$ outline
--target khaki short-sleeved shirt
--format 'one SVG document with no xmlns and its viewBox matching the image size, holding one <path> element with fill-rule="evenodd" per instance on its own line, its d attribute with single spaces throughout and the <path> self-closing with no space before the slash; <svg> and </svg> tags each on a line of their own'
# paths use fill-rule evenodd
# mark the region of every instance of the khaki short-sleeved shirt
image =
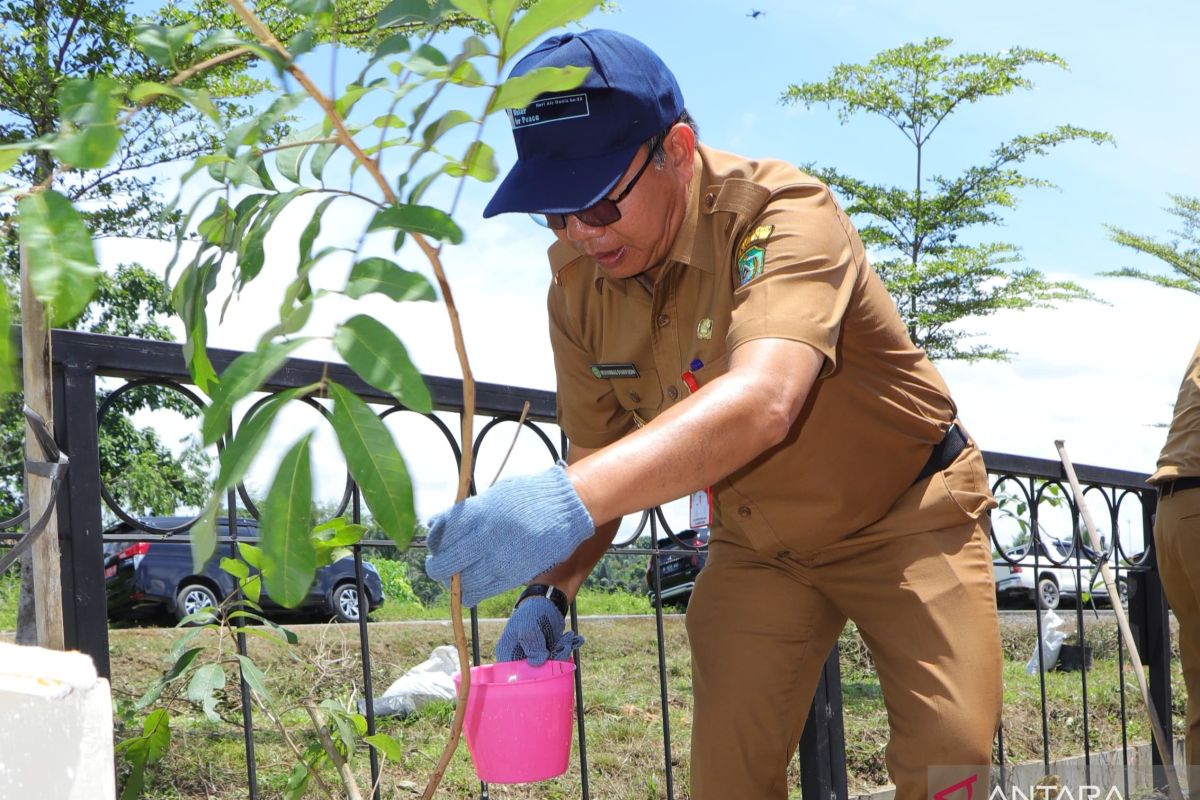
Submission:
<svg viewBox="0 0 1200 800">
<path fill-rule="evenodd" d="M 946 385 L 922 351 L 914 346 L 882 282 L 867 261 L 859 236 L 824 184 L 784 162 L 749 160 L 700 146 L 687 214 L 652 293 L 635 279 L 615 280 L 562 241 L 548 251 L 554 276 L 547 301 L 557 377 L 559 422 L 571 441 L 586 448 L 605 447 L 686 397 L 690 389 L 681 375 L 691 368 L 700 387 L 726 371 L 730 352 L 744 342 L 762 337 L 807 342 L 826 356 L 819 380 L 786 440 L 714 486 L 714 512 L 719 523 L 765 551 L 783 545 L 803 550 L 837 541 L 880 520 L 911 484 L 957 414 Z M 977 516 L 984 508 L 978 503 L 967 514 Z"/>
<path fill-rule="evenodd" d="M 1193 354 L 1180 388 L 1167 438 L 1157 463 L 1157 471 L 1149 478 L 1149 483 L 1156 484 L 1181 476 L 1200 476 L 1200 343 Z"/>
</svg>

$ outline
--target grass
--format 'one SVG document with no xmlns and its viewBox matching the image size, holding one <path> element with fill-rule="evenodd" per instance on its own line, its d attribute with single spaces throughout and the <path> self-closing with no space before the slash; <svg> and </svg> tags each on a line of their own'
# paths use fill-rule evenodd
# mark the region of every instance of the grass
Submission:
<svg viewBox="0 0 1200 800">
<path fill-rule="evenodd" d="M 585 616 L 652 614 L 654 609 L 647 596 L 630 594 L 623 592 L 584 588 L 579 593 L 576 600 L 578 614 Z M 447 597 L 430 606 L 425 606 L 417 602 L 395 602 L 389 597 L 384 605 L 369 617 L 374 621 L 441 621 L 449 618 L 449 601 Z M 522 589 L 518 588 L 483 601 L 478 607 L 478 615 L 482 618 L 506 618 Z"/>
<path fill-rule="evenodd" d="M 583 620 L 580 631 L 589 639 L 582 656 L 591 795 L 595 797 L 640 800 L 667 796 L 653 618 Z M 173 706 L 173 744 L 144 796 L 156 800 L 245 798 L 246 776 L 237 692 L 229 689 L 219 710 L 226 722 L 214 724 L 183 702 Z M 308 695 L 353 704 L 363 692 L 356 626 L 298 626 L 301 644 L 288 650 L 251 637 L 251 654 L 267 674 L 270 688 L 290 704 Z M 847 757 L 854 792 L 887 783 L 883 757 L 887 736 L 886 715 L 869 653 L 851 627 L 842 637 Z M 1006 759 L 1013 762 L 1040 759 L 1042 743 L 1039 680 L 1023 671 L 1034 644 L 1032 625 L 1004 627 Z M 444 742 L 453 711 L 451 702 L 431 704 L 406 720 L 382 719 L 379 728 L 400 740 L 404 758 L 383 768 L 383 796 L 403 798 L 419 795 Z M 1121 746 L 1114 623 L 1100 620 L 1088 629 L 1096 664 L 1087 674 L 1090 712 L 1088 738 L 1094 751 Z M 675 797 L 687 798 L 691 712 L 690 671 L 686 634 L 681 617 L 666 619 L 666 657 Z M 168 629 L 132 629 L 111 631 L 114 696 L 126 700 L 136 697 L 168 665 L 169 643 L 178 633 Z M 371 656 L 377 692 L 437 647 L 451 642 L 450 626 L 443 619 L 439 622 L 372 625 Z M 1052 759 L 1082 753 L 1081 673 L 1051 673 L 1045 676 Z M 278 796 L 292 762 L 281 738 L 262 714 L 256 714 L 256 764 L 263 797 Z M 491 786 L 492 798 L 579 798 L 580 772 L 575 759 L 564 777 L 534 786 Z M 463 745 L 454 759 L 439 797 L 460 798 L 478 794 L 478 785 Z M 1149 740 L 1134 681 L 1126 675 L 1130 742 Z M 502 627 L 499 620 L 480 622 L 481 650 L 489 653 Z M 366 786 L 367 757 L 359 751 L 354 766 Z M 793 760 L 791 785 L 798 786 L 799 772 Z M 1177 711 L 1183 712 L 1182 692 L 1175 692 Z M 1177 659 L 1173 666 L 1173 680 L 1181 681 Z"/>
</svg>

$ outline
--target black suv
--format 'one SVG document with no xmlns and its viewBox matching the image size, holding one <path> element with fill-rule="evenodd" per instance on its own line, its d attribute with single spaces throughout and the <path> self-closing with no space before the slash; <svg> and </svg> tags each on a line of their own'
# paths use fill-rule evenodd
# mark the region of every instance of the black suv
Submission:
<svg viewBox="0 0 1200 800">
<path fill-rule="evenodd" d="M 109 617 L 139 611 L 166 609 L 181 619 L 206 607 L 216 606 L 236 589 L 236 579 L 220 567 L 220 559 L 232 555 L 228 543 L 219 543 L 216 552 L 199 573 L 194 572 L 190 539 L 186 530 L 167 537 L 157 537 L 147 541 L 118 541 L 105 543 L 105 575 Z M 356 584 L 353 558 L 344 558 L 318 570 L 308 595 L 296 610 L 319 611 L 344 622 L 358 622 L 360 611 L 360 600 Z M 364 585 L 368 602 L 367 614 L 384 603 L 382 583 L 374 566 L 364 560 Z M 257 543 L 258 529 L 256 520 L 240 520 L 238 527 L 239 540 Z M 164 529 L 186 524 L 188 517 L 159 517 L 143 520 L 147 525 Z M 151 536 L 122 523 L 105 532 L 105 537 L 137 534 Z M 219 519 L 217 526 L 217 537 L 229 537 L 229 528 L 227 519 Z M 259 600 L 264 609 L 280 609 L 264 591 Z"/>
<path fill-rule="evenodd" d="M 709 540 L 709 528 L 688 529 L 676 534 L 679 543 L 669 538 L 660 541 L 659 548 L 662 554 L 657 557 L 661 566 L 660 578 L 661 598 L 663 604 L 676 604 L 685 608 L 695 584 L 696 577 L 706 562 L 708 552 L 706 546 Z M 649 598 L 652 604 L 656 602 L 654 576 L 654 564 L 655 556 L 651 556 L 646 573 L 646 579 L 649 590 Z"/>
</svg>

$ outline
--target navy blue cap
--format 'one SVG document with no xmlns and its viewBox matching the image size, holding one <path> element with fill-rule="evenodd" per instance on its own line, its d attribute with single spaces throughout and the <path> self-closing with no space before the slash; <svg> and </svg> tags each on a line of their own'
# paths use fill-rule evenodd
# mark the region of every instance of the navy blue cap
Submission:
<svg viewBox="0 0 1200 800">
<path fill-rule="evenodd" d="M 514 66 L 510 78 L 544 67 L 582 66 L 592 68 L 580 87 L 568 91 L 542 94 L 525 108 L 509 110 L 518 159 L 486 207 L 484 218 L 507 212 L 569 213 L 591 206 L 612 191 L 642 143 L 671 126 L 684 111 L 683 95 L 672 73 L 657 55 L 636 39 L 615 31 L 599 29 L 553 36 L 545 40 Z"/>
</svg>

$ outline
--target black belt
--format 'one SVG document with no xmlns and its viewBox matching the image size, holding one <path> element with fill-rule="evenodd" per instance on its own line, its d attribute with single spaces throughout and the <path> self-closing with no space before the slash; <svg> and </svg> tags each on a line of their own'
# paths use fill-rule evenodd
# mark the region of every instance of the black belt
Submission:
<svg viewBox="0 0 1200 800">
<path fill-rule="evenodd" d="M 913 485 L 917 484 L 934 474 L 943 470 L 951 465 L 963 451 L 967 444 L 966 436 L 955 422 L 947 431 L 942 441 L 935 445 L 927 461 L 914 481 Z"/>
<path fill-rule="evenodd" d="M 1158 494 L 1160 498 L 1171 495 L 1176 492 L 1189 489 L 1200 488 L 1200 477 L 1192 476 L 1181 477 L 1158 484 Z"/>
</svg>

